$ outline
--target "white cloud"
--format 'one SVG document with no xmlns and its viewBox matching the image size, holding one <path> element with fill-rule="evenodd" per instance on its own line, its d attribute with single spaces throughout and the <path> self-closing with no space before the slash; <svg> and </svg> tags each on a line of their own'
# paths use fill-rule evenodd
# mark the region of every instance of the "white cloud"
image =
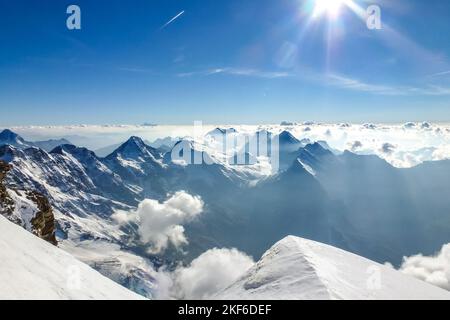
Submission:
<svg viewBox="0 0 450 320">
<path fill-rule="evenodd" d="M 158 253 L 166 249 L 170 244 L 177 248 L 188 243 L 184 233 L 184 228 L 182 224 L 192 221 L 196 217 L 203 211 L 203 202 L 200 197 L 193 196 L 183 191 L 179 191 L 162 203 L 151 199 L 146 199 L 141 202 L 136 210 L 130 212 L 122 211 L 117 212 L 111 217 L 120 224 L 125 224 L 131 222 L 137 223 L 140 240 L 144 243 L 149 245 L 149 251 L 153 253 Z"/>
<path fill-rule="evenodd" d="M 445 71 L 433 74 L 428 77 L 435 77 L 447 75 L 450 75 L 450 70 L 446 71 Z"/>
<path fill-rule="evenodd" d="M 421 254 L 409 257 L 405 257 L 399 271 L 412 276 L 447 290 L 450 290 L 450 244 L 445 244 L 437 255 L 433 256 L 424 256 Z"/>
<path fill-rule="evenodd" d="M 190 266 L 177 268 L 171 275 L 173 283 L 172 294 L 179 299 L 208 299 L 214 294 L 230 285 L 247 271 L 254 263 L 252 258 L 236 249 L 219 249 L 215 248 L 205 252 L 191 262 Z"/>
<path fill-rule="evenodd" d="M 446 145 L 445 146 L 441 146 L 434 150 L 434 151 L 432 154 L 432 159 L 437 161 L 440 160 L 445 160 L 450 159 L 450 146 Z"/>
</svg>

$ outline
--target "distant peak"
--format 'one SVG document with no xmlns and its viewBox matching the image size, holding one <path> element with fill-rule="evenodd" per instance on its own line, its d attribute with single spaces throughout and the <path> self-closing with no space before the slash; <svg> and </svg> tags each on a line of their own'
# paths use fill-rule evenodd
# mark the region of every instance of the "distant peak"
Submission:
<svg viewBox="0 0 450 320">
<path fill-rule="evenodd" d="M 315 155 L 325 155 L 332 154 L 332 152 L 324 147 L 322 143 L 320 142 L 316 142 L 314 143 L 306 145 L 304 149 L 311 153 Z"/>
<path fill-rule="evenodd" d="M 121 146 L 130 147 L 136 147 L 142 150 L 145 149 L 146 146 L 144 141 L 140 138 L 136 136 L 132 136 Z"/>
<path fill-rule="evenodd" d="M 76 146 L 72 144 L 63 144 L 54 148 L 50 153 L 61 154 L 62 154 L 64 150 L 66 152 L 72 154 L 76 151 L 83 149 L 85 148 L 79 148 Z"/>
<path fill-rule="evenodd" d="M 206 134 L 209 135 L 222 135 L 236 133 L 237 131 L 236 129 L 232 128 L 220 128 L 218 127 L 208 133 Z"/>
<path fill-rule="evenodd" d="M 140 143 L 144 143 L 142 139 L 139 137 L 135 136 L 131 136 L 127 141 L 128 142 Z"/>
<path fill-rule="evenodd" d="M 19 141 L 23 142 L 24 140 L 17 134 L 9 129 L 4 129 L 0 134 L 0 141 Z"/>
<path fill-rule="evenodd" d="M 324 149 L 322 145 L 319 142 L 316 142 L 308 144 L 305 148 L 309 150 L 320 150 Z"/>
<path fill-rule="evenodd" d="M 288 131 L 284 131 L 279 134 L 279 139 L 280 143 L 287 143 L 300 144 L 300 141 L 295 137 Z"/>
<path fill-rule="evenodd" d="M 141 138 L 136 136 L 132 136 L 125 142 L 118 147 L 109 157 L 117 157 L 117 155 L 121 155 L 126 157 L 135 158 L 144 156 L 144 157 L 150 154 L 155 157 L 157 153 L 153 147 L 147 145 Z"/>
</svg>

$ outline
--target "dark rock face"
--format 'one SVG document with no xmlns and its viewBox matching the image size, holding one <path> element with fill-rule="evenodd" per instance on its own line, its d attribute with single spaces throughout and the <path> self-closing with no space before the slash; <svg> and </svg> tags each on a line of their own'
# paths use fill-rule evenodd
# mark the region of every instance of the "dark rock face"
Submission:
<svg viewBox="0 0 450 320">
<path fill-rule="evenodd" d="M 3 184 L 3 180 L 5 177 L 7 173 L 11 168 L 12 167 L 8 164 L 2 161 L 0 161 L 0 214 L 7 216 L 9 216 L 13 213 L 15 206 L 14 207 L 14 202 L 8 194 L 6 188 Z"/>
<path fill-rule="evenodd" d="M 32 227 L 32 232 L 39 237 L 57 246 L 57 241 L 55 235 L 56 229 L 54 216 L 52 208 L 47 198 L 36 191 L 26 191 L 26 197 L 35 203 L 38 209 L 33 218 L 31 218 L 30 223 Z M 3 161 L 0 161 L 0 213 L 15 223 L 23 226 L 23 222 L 19 217 L 15 217 L 13 213 L 15 209 L 15 203 L 8 193 L 3 181 L 6 175 L 12 168 L 12 166 Z"/>
<path fill-rule="evenodd" d="M 57 242 L 55 234 L 56 233 L 55 222 L 53 211 L 51 206 L 47 198 L 41 194 L 35 191 L 28 191 L 26 197 L 36 203 L 39 211 L 35 215 L 30 221 L 33 227 L 33 232 L 39 237 L 53 244 L 53 245 L 57 245 Z"/>
</svg>

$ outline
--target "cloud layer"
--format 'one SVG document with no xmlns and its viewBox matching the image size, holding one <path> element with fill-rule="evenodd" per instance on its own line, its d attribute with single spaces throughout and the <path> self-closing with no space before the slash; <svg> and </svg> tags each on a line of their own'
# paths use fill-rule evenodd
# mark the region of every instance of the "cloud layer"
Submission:
<svg viewBox="0 0 450 320">
<path fill-rule="evenodd" d="M 450 291 L 450 244 L 445 244 L 437 255 L 433 256 L 424 256 L 421 254 L 409 257 L 405 257 L 400 269 L 400 271 L 434 285 Z"/>
<path fill-rule="evenodd" d="M 426 161 L 450 159 L 450 124 L 446 123 L 412 122 L 401 124 L 378 124 L 368 123 L 362 124 L 340 123 L 323 123 L 286 121 L 281 125 L 238 125 L 232 126 L 239 133 L 252 134 L 259 130 L 268 130 L 275 134 L 287 129 L 298 139 L 308 139 L 312 141 L 325 140 L 334 150 L 343 151 L 347 149 L 360 154 L 375 154 L 397 167 L 411 167 Z M 131 136 L 138 136 L 151 142 L 157 138 L 194 136 L 195 130 L 193 126 L 154 126 L 120 125 L 88 126 L 81 126 L 21 127 L 11 128 L 29 141 L 64 137 L 76 145 L 85 146 L 93 150 L 113 144 L 124 142 Z M 216 129 L 217 125 L 204 125 L 201 134 L 205 134 L 210 131 Z M 206 145 L 205 151 L 211 155 L 214 151 L 214 146 L 205 139 Z M 218 126 L 227 128 L 231 126 Z"/>
<path fill-rule="evenodd" d="M 121 225 L 132 222 L 138 224 L 138 230 L 141 241 L 149 246 L 150 253 L 159 253 L 163 251 L 170 245 L 178 248 L 189 242 L 185 237 L 183 224 L 191 221 L 199 215 L 203 210 L 203 202 L 200 197 L 193 196 L 183 191 L 179 191 L 162 203 L 151 199 L 146 199 L 141 202 L 136 210 L 130 212 L 122 211 L 118 211 L 111 217 Z"/>
</svg>

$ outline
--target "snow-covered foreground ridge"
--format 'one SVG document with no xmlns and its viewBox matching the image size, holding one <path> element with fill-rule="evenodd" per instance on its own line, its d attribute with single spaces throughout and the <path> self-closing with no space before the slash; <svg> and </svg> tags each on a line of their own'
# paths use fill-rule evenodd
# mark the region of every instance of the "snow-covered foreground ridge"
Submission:
<svg viewBox="0 0 450 320">
<path fill-rule="evenodd" d="M 362 257 L 331 246 L 293 236 L 289 236 L 280 241 L 265 253 L 261 259 L 238 280 L 226 289 L 215 296 L 219 299 L 303 299 L 326 300 L 330 299 L 361 300 L 378 299 L 389 300 L 394 299 L 405 300 L 412 299 L 416 300 L 427 299 L 450 299 L 450 293 L 444 290 L 403 274 L 388 266 L 382 265 Z"/>
<path fill-rule="evenodd" d="M 40 299 L 93 299 L 97 300 L 108 299 L 119 299 L 123 300 L 142 299 L 142 297 L 117 284 L 65 252 L 50 244 L 9 221 L 4 217 L 0 215 L 0 299 Z"/>
</svg>

